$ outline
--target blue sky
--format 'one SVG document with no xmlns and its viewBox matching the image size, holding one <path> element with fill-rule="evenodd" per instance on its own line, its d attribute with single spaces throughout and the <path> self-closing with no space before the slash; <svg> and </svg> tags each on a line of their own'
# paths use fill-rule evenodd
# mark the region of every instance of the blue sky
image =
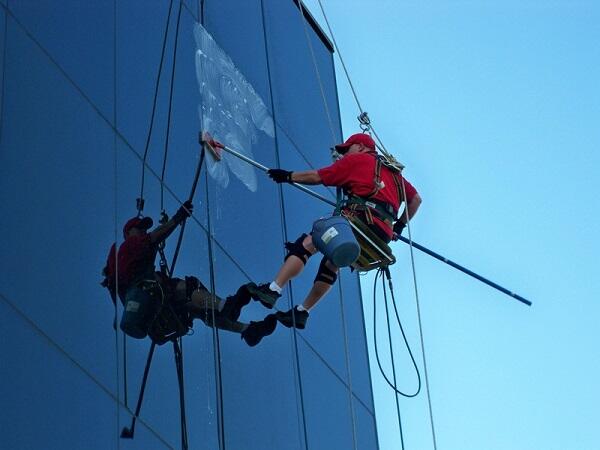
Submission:
<svg viewBox="0 0 600 450">
<path fill-rule="evenodd" d="M 324 7 L 361 102 L 387 148 L 406 164 L 405 176 L 416 186 L 425 201 L 412 224 L 413 240 L 534 301 L 528 307 L 419 252 L 414 253 L 437 445 L 438 449 L 566 449 L 591 450 L 600 448 L 600 440 L 595 431 L 598 420 L 600 361 L 598 324 L 600 283 L 598 274 L 600 167 L 600 3 L 588 1 L 430 1 L 426 2 L 329 0 Z M 399 307 L 413 349 L 423 369 L 409 253 L 406 244 L 394 245 L 399 261 L 392 269 Z M 425 391 L 418 398 L 400 400 L 405 447 L 416 449 L 434 448 Z M 374 364 L 372 370 L 381 450 L 401 448 L 394 398 Z M 357 109 L 342 71 L 337 74 L 345 135 L 357 131 Z M 401 388 L 411 392 L 417 383 L 398 334 L 394 339 Z M 362 285 L 369 338 L 372 342 L 372 286 L 368 276 Z M 305 3 L 325 29 L 317 0 Z M 387 345 L 381 333 L 380 349 L 384 354 Z"/>
</svg>

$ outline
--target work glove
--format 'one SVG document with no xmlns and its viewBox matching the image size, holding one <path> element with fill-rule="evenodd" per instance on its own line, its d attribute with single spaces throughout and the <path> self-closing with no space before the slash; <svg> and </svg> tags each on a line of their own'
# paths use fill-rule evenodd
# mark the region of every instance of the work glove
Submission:
<svg viewBox="0 0 600 450">
<path fill-rule="evenodd" d="M 183 203 L 183 204 L 177 211 L 173 217 L 173 219 L 176 223 L 180 223 L 184 220 L 191 216 L 191 215 L 193 211 L 193 205 L 191 201 L 192 200 L 188 200 Z"/>
<path fill-rule="evenodd" d="M 268 169 L 267 173 L 271 179 L 277 183 L 291 183 L 292 181 L 291 179 L 292 173 L 291 171 L 287 171 L 282 169 Z"/>
<path fill-rule="evenodd" d="M 393 228 L 394 236 L 394 240 L 397 240 L 400 236 L 403 230 L 406 226 L 406 224 L 399 221 L 396 221 L 394 224 Z"/>
</svg>

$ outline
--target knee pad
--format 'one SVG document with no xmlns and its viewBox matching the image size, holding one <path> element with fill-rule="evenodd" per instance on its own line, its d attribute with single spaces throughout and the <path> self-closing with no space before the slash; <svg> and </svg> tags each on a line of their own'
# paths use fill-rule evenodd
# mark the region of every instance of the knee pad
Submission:
<svg viewBox="0 0 600 450">
<path fill-rule="evenodd" d="M 298 257 L 304 265 L 312 255 L 303 245 L 303 241 L 308 235 L 304 232 L 297 240 L 293 242 L 286 242 L 285 247 L 288 251 L 288 253 L 284 259 L 285 262 L 291 255 Z"/>
<path fill-rule="evenodd" d="M 326 262 L 329 261 L 326 257 L 323 257 L 319 266 L 317 274 L 315 278 L 314 282 L 320 281 L 330 285 L 333 285 L 336 281 L 338 276 L 336 271 L 333 271 L 327 267 Z"/>
</svg>

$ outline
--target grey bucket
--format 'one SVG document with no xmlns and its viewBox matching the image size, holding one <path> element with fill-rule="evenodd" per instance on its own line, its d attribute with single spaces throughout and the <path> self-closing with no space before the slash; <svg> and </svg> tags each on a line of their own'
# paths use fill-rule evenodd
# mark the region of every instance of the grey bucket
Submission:
<svg viewBox="0 0 600 450">
<path fill-rule="evenodd" d="M 121 330 L 129 336 L 138 339 L 142 339 L 146 337 L 150 320 L 152 319 L 156 307 L 155 300 L 148 291 L 137 287 L 133 287 L 128 290 L 126 296 L 125 309 L 123 313 L 120 325 Z"/>
<path fill-rule="evenodd" d="M 351 265 L 358 257 L 360 253 L 360 247 L 355 237 L 349 222 L 344 217 L 338 216 L 332 216 L 332 217 L 320 219 L 314 222 L 312 232 L 313 243 L 317 249 L 327 257 L 332 263 L 338 267 L 346 267 Z"/>
</svg>

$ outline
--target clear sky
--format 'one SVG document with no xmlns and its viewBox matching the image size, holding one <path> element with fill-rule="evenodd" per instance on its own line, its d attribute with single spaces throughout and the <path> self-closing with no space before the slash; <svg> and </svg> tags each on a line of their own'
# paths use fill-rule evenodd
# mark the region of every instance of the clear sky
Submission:
<svg viewBox="0 0 600 450">
<path fill-rule="evenodd" d="M 439 450 L 599 449 L 600 359 L 598 323 L 600 316 L 599 224 L 600 153 L 600 1 L 392 1 L 324 0 L 324 7 L 361 102 L 387 148 L 406 164 L 405 176 L 418 188 L 424 203 L 412 223 L 413 240 L 534 301 L 530 308 L 416 250 L 416 271 L 437 444 Z M 393 244 L 399 260 L 392 270 L 402 319 L 423 374 L 417 315 L 409 254 L 404 243 Z M 405 448 L 422 450 L 434 448 L 425 391 L 415 399 L 400 399 Z M 384 383 L 376 365 L 372 369 L 381 450 L 401 448 L 393 393 Z M 358 112 L 341 69 L 337 74 L 345 135 L 358 131 L 356 116 Z M 415 376 L 399 336 L 394 338 L 400 387 L 410 393 L 416 386 Z M 372 286 L 368 276 L 362 283 L 369 337 L 372 345 Z M 307 6 L 325 29 L 317 0 L 309 0 Z M 387 345 L 382 328 L 380 350 L 386 354 Z"/>
</svg>

